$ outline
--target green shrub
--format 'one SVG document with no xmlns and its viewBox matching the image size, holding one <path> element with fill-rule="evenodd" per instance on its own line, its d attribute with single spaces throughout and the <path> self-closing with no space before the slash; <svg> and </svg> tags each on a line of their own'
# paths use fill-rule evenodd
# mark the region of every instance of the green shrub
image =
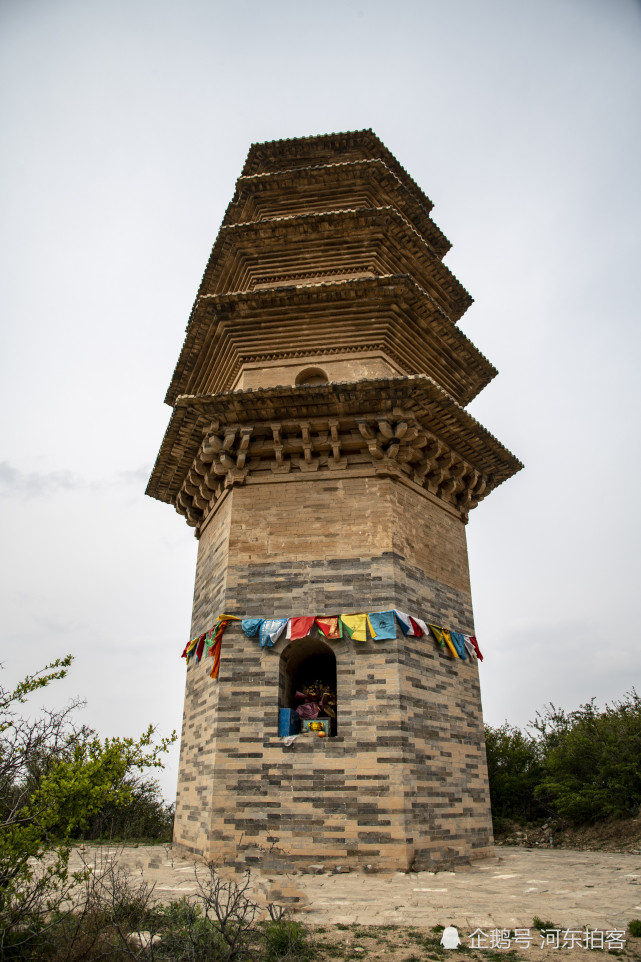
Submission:
<svg viewBox="0 0 641 962">
<path fill-rule="evenodd" d="M 185 903 L 180 912 L 167 914 L 167 928 L 160 928 L 157 933 L 161 939 L 154 945 L 154 958 L 171 962 L 226 962 L 230 958 L 229 947 L 218 928 L 208 919 L 203 916 L 199 906 Z M 238 958 L 244 958 L 243 954 L 239 954 Z"/>
<path fill-rule="evenodd" d="M 532 822 L 551 815 L 576 825 L 610 819 L 636 816 L 641 806 L 641 767 L 637 761 L 641 756 L 641 699 L 634 689 L 621 700 L 599 710 L 593 699 L 570 713 L 550 704 L 527 726 L 533 734 L 525 733 L 507 723 L 497 728 L 486 726 L 486 744 L 492 813 L 495 830 L 500 830 L 503 821 Z"/>
<path fill-rule="evenodd" d="M 545 814 L 542 804 L 536 797 L 536 790 L 541 780 L 543 771 L 540 754 L 540 747 L 536 740 L 506 722 L 496 729 L 486 725 L 485 734 L 492 814 L 496 830 L 500 829 L 501 820 L 530 821 L 539 818 Z"/>
<path fill-rule="evenodd" d="M 81 879 L 68 872 L 69 842 L 106 808 L 131 804 L 134 786 L 141 784 L 138 773 L 148 766 L 161 766 L 160 756 L 176 738 L 175 733 L 155 746 L 153 726 L 138 738 L 101 738 L 91 729 L 75 725 L 73 713 L 79 702 L 59 710 L 44 710 L 36 719 L 21 717 L 20 708 L 31 694 L 66 676 L 73 659 L 69 656 L 56 660 L 34 675 L 27 676 L 11 690 L 0 684 L 0 957 L 9 950 L 15 958 L 18 944 L 25 959 L 29 940 L 38 943 L 51 929 L 51 919 Z"/>
<path fill-rule="evenodd" d="M 307 931 L 301 923 L 284 919 L 268 924 L 265 931 L 266 959 L 270 962 L 280 960 L 308 960 L 312 954 L 312 948 L 310 944 Z"/>
<path fill-rule="evenodd" d="M 139 841 L 170 842 L 173 835 L 174 805 L 165 804 L 158 782 L 154 779 L 138 780 L 129 778 L 130 798 L 119 805 L 109 801 L 104 804 L 99 812 L 95 813 L 79 836 L 81 840 L 102 841 Z"/>
<path fill-rule="evenodd" d="M 636 919 L 630 921 L 628 928 L 631 936 L 634 937 L 641 937 L 641 920 Z"/>
<path fill-rule="evenodd" d="M 611 818 L 622 818 L 636 815 L 641 805 L 641 699 L 634 689 L 623 700 L 607 706 L 600 712 L 593 700 L 568 713 L 551 705 L 532 724 L 538 732 L 544 756 L 544 773 L 536 792 L 537 797 L 553 807 L 560 816 L 575 824 L 590 823 Z"/>
</svg>

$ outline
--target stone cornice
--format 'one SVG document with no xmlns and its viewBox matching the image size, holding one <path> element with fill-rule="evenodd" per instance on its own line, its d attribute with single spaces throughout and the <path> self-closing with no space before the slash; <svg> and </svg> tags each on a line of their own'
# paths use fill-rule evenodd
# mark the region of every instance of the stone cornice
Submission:
<svg viewBox="0 0 641 962">
<path fill-rule="evenodd" d="M 212 394 L 231 389 L 244 362 L 290 357 L 380 350 L 408 374 L 428 374 L 460 403 L 467 404 L 497 373 L 493 366 L 409 276 L 397 276 L 357 279 L 327 284 L 305 285 L 293 289 L 274 288 L 247 293 L 214 295 L 199 298 L 165 401 L 172 405 L 180 394 Z"/>
<path fill-rule="evenodd" d="M 201 294 L 244 292 L 254 289 L 257 285 L 286 286 L 307 276 L 312 283 L 319 274 L 328 270 L 375 275 L 410 274 L 452 320 L 457 321 L 472 303 L 471 296 L 428 246 L 412 225 L 394 207 L 316 213 L 231 225 L 222 228 L 215 243 L 201 285 Z"/>
<path fill-rule="evenodd" d="M 457 510 L 463 519 L 488 493 L 522 467 L 521 463 L 428 377 L 421 376 L 234 392 L 212 396 L 179 397 L 145 493 L 174 505 L 198 531 L 226 488 L 283 474 L 299 480 L 326 473 L 337 475 L 366 469 L 375 474 L 408 481 Z"/>
<path fill-rule="evenodd" d="M 326 165 L 338 160 L 381 159 L 429 212 L 433 206 L 432 202 L 389 150 L 370 128 L 358 131 L 343 132 L 252 144 L 242 171 L 243 176 L 286 169 L 293 169 L 315 165 Z"/>
<path fill-rule="evenodd" d="M 403 215 L 440 259 L 450 249 L 451 244 L 430 217 L 428 211 L 385 164 L 382 159 L 358 161 L 256 174 L 238 178 L 234 199 L 227 209 L 222 226 L 294 214 L 374 207 L 394 207 Z"/>
</svg>

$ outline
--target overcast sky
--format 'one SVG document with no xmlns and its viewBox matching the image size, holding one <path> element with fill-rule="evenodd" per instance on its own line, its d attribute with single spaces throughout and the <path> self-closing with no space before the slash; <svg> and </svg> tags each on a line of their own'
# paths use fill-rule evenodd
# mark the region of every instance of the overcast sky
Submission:
<svg viewBox="0 0 641 962">
<path fill-rule="evenodd" d="M 4 149 L 0 160 L 2 311 L 0 466 L 2 570 L 0 609 L 5 684 L 70 651 L 76 658 L 73 670 L 48 701 L 86 697 L 83 720 L 105 735 L 134 734 L 153 721 L 165 734 L 181 725 L 185 668 L 179 656 L 188 637 L 197 541 L 173 508 L 143 495 L 171 411 L 163 402 L 205 263 L 251 142 L 371 127 L 434 202 L 433 218 L 454 245 L 444 261 L 476 300 L 459 325 L 501 373 L 468 409 L 527 466 L 472 512 L 467 530 L 477 633 L 486 657 L 480 668 L 486 721 L 524 725 L 546 701 L 571 709 L 594 696 L 600 705 L 624 695 L 641 675 L 639 636 L 639 333 L 641 98 L 641 6 L 634 0 L 395 0 L 290 0 L 223 2 L 196 0 L 1 0 L 0 5 L 0 97 Z M 176 751 L 162 779 L 167 798 L 174 798 Z"/>
</svg>

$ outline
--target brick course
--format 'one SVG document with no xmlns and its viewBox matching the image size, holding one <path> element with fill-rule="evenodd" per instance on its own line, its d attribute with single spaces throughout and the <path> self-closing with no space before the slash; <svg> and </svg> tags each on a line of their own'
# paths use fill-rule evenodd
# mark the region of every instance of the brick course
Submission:
<svg viewBox="0 0 641 962">
<path fill-rule="evenodd" d="M 188 668 L 176 842 L 205 857 L 243 864 L 276 848 L 286 853 L 285 864 L 304 865 L 334 859 L 389 868 L 450 864 L 489 852 L 492 844 L 477 666 L 452 660 L 429 639 L 405 638 L 398 628 L 396 641 L 329 641 L 337 662 L 338 735 L 328 739 L 302 735 L 287 749 L 277 737 L 280 659 L 287 648 L 305 643 L 281 640 L 271 649 L 262 649 L 233 624 L 224 636 L 219 683 L 210 681 L 202 664 Z M 192 632 L 194 636 L 210 627 L 219 609 L 245 616 L 276 617 L 396 608 L 471 632 L 473 627 L 463 523 L 433 503 L 385 478 L 360 478 L 328 485 L 317 480 L 235 488 L 201 535 Z M 221 531 L 227 533 L 226 558 L 222 556 Z"/>
</svg>

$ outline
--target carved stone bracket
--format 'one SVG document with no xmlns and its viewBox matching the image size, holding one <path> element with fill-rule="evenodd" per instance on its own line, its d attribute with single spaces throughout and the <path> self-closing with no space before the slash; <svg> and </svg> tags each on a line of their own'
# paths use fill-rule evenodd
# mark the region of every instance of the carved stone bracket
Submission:
<svg viewBox="0 0 641 962">
<path fill-rule="evenodd" d="M 332 452 L 328 459 L 328 467 L 332 470 L 344 469 L 348 463 L 348 459 L 341 456 L 341 444 L 339 430 L 339 421 L 336 419 L 330 419 L 328 423 L 331 438 L 330 443 Z"/>
<path fill-rule="evenodd" d="M 358 419 L 356 423 L 361 434 L 373 459 L 381 461 L 392 461 L 407 465 L 422 458 L 421 447 L 427 443 L 427 439 L 416 422 L 400 417 L 396 420 L 388 418 L 377 418 L 376 420 Z"/>
<path fill-rule="evenodd" d="M 299 422 L 299 430 L 301 438 L 302 450 L 302 457 L 297 458 L 294 463 L 301 471 L 306 473 L 317 471 L 320 466 L 320 461 L 318 457 L 313 455 L 314 445 L 311 438 L 311 424 L 307 421 Z"/>
<path fill-rule="evenodd" d="M 369 461 L 376 475 L 409 480 L 457 510 L 463 519 L 482 498 L 490 480 L 458 453 L 420 424 L 414 416 L 395 409 L 391 414 L 366 417 L 337 417 L 221 425 L 215 421 L 203 427 L 203 441 L 175 500 L 176 509 L 185 516 L 189 524 L 197 526 L 205 519 L 225 490 L 245 482 L 250 477 L 258 479 L 266 473 L 274 475 L 297 473 L 312 475 L 325 471 L 345 471 L 353 467 L 360 469 Z"/>
<path fill-rule="evenodd" d="M 289 457 L 284 458 L 284 444 L 282 438 L 282 424 L 273 422 L 270 426 L 273 436 L 273 444 L 274 460 L 271 464 L 271 472 L 278 474 L 283 474 L 288 473 L 291 469 L 292 463 Z"/>
<path fill-rule="evenodd" d="M 177 496 L 175 504 L 177 511 L 184 514 L 189 524 L 198 525 L 209 512 L 225 489 L 245 482 L 248 472 L 246 462 L 253 430 L 253 426 L 226 426 L 222 432 L 218 423 L 214 422 L 205 429 L 205 436 L 198 453 Z"/>
</svg>

